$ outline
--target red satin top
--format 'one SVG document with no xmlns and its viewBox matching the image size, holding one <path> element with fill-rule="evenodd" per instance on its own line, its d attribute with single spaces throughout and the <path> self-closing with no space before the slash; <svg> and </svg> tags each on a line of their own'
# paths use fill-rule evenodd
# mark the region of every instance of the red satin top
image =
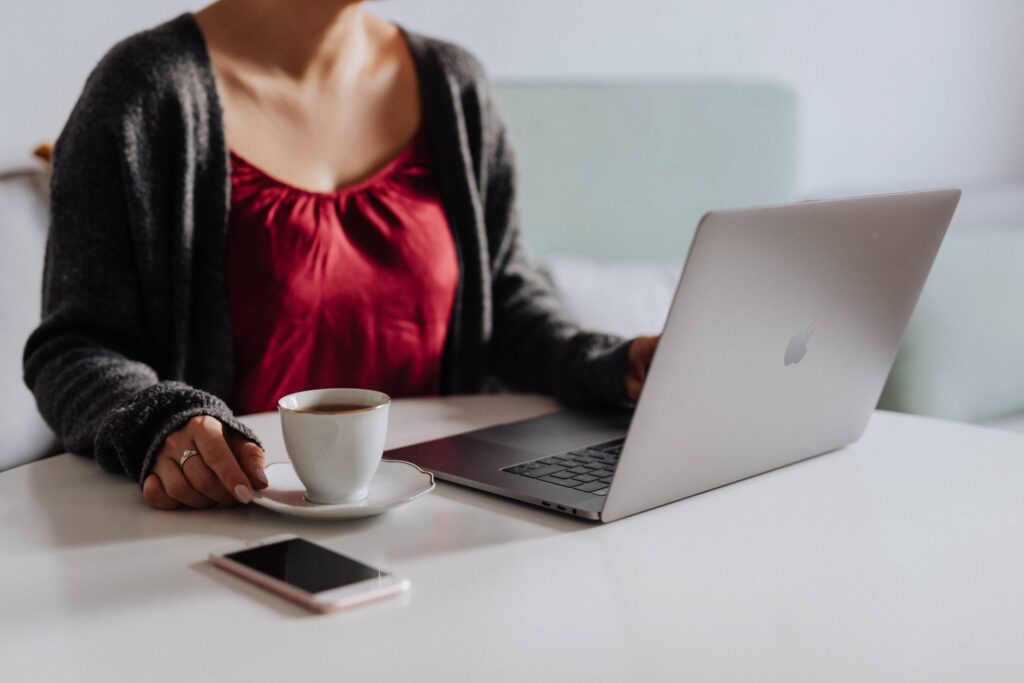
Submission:
<svg viewBox="0 0 1024 683">
<path fill-rule="evenodd" d="M 273 178 L 232 152 L 231 193 L 226 254 L 227 299 L 235 338 L 237 367 L 233 409 L 239 413 L 273 411 L 280 396 L 302 390 L 331 387 L 355 387 L 375 389 L 396 396 L 435 394 L 439 389 L 440 365 L 459 274 L 455 247 L 444 212 L 426 138 L 421 133 L 398 156 L 364 181 L 328 194 L 303 190 Z"/>
</svg>

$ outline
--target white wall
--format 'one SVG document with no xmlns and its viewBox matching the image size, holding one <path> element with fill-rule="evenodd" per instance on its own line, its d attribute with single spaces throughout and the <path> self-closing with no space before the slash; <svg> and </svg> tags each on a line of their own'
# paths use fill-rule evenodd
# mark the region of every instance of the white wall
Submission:
<svg viewBox="0 0 1024 683">
<path fill-rule="evenodd" d="M 472 48 L 496 76 L 616 78 L 706 77 L 711 78 L 766 78 L 787 83 L 799 93 L 802 111 L 800 187 L 807 193 L 841 188 L 885 188 L 953 183 L 971 185 L 1024 177 L 1024 93 L 1022 86 L 1024 3 L 1014 0 L 863 0 L 839 3 L 822 0 L 719 0 L 712 2 L 669 0 L 587 0 L 580 2 L 541 0 L 395 0 L 376 4 L 375 9 L 415 29 L 447 37 Z M 193 6 L 178 0 L 150 0 L 146 2 L 51 0 L 42 3 L 6 0 L 0 6 L 0 163 L 8 164 L 39 139 L 55 135 L 91 66 L 115 39 Z"/>
</svg>

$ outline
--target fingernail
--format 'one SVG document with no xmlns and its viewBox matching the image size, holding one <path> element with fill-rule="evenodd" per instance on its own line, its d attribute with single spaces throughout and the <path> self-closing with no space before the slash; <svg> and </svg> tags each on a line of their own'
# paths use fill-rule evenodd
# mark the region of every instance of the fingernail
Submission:
<svg viewBox="0 0 1024 683">
<path fill-rule="evenodd" d="M 236 498 L 242 503 L 248 503 L 252 501 L 253 497 L 252 491 L 247 487 L 241 484 L 240 484 L 235 487 L 234 492 Z"/>
<path fill-rule="evenodd" d="M 265 473 L 263 469 L 258 469 L 255 471 L 255 475 L 259 482 L 266 486 L 270 484 L 269 483 Z"/>
</svg>

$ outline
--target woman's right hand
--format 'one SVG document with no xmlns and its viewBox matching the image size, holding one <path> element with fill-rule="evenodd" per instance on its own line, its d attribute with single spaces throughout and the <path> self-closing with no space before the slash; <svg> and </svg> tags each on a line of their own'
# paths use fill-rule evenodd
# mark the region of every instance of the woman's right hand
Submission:
<svg viewBox="0 0 1024 683">
<path fill-rule="evenodd" d="M 167 510 L 185 507 L 201 509 L 217 504 L 228 506 L 236 502 L 249 503 L 253 497 L 252 490 L 265 488 L 268 484 L 264 470 L 264 454 L 261 448 L 211 416 L 198 416 L 191 419 L 180 429 L 169 435 L 157 455 L 150 473 L 144 481 L 143 494 L 146 501 L 154 507 Z M 182 457 L 189 450 L 199 451 L 197 455 L 187 458 L 184 466 L 178 465 Z"/>
</svg>

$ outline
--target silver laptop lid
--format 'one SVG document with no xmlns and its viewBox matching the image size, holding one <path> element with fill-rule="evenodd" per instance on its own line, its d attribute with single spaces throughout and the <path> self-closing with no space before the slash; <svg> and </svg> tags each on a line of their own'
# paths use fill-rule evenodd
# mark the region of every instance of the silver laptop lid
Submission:
<svg viewBox="0 0 1024 683">
<path fill-rule="evenodd" d="M 608 522 L 837 448 L 859 439 L 876 404 L 910 316 L 959 199 L 959 189 L 805 203 L 771 208 L 708 213 L 698 228 L 602 514 Z"/>
</svg>

